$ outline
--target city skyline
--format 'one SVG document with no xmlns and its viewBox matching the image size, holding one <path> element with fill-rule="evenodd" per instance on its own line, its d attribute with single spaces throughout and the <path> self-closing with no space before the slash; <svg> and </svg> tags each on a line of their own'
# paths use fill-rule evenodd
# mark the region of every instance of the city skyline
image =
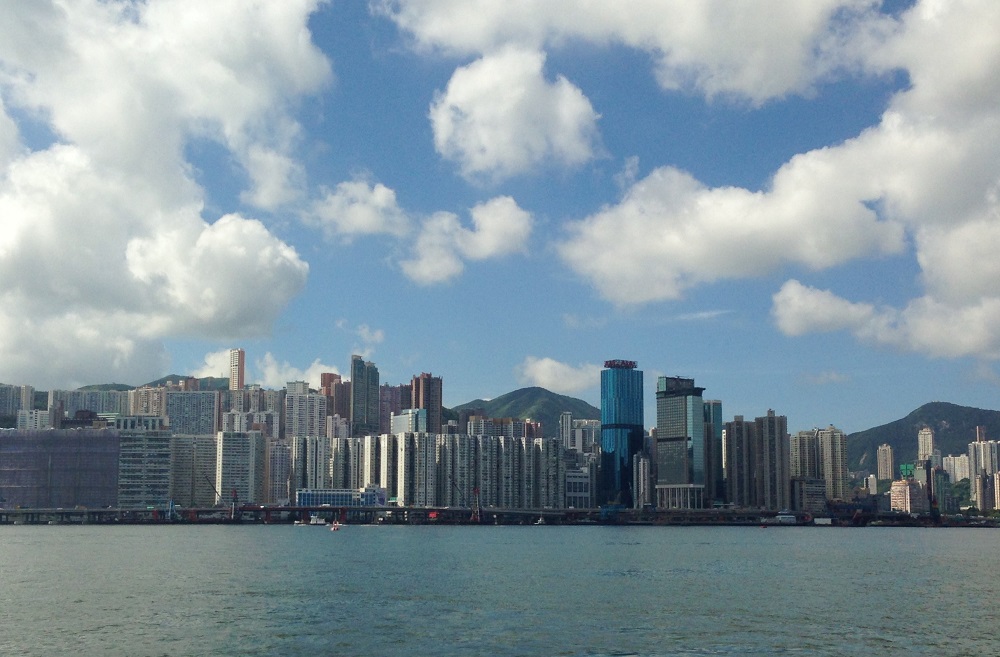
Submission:
<svg viewBox="0 0 1000 657">
<path fill-rule="evenodd" d="M 121 2 L 26 3 L 6 9 L 0 33 L 0 381 L 45 390 L 114 382 L 139 385 L 170 373 L 219 376 L 232 370 L 230 348 L 239 344 L 245 381 L 275 388 L 300 379 L 319 389 L 322 371 L 349 376 L 352 353 L 377 365 L 383 382 L 403 383 L 423 371 L 443 378 L 444 407 L 535 385 L 600 406 L 600 363 L 616 357 L 639 361 L 647 391 L 663 376 L 690 378 L 723 403 L 726 417 L 755 417 L 773 407 L 795 428 L 836 425 L 848 433 L 886 423 L 931 400 L 995 409 L 1000 379 L 1000 270 L 992 255 L 1000 245 L 1000 144 L 994 134 L 1000 106 L 1000 7 L 993 3 L 776 2 L 766 6 L 643 1 L 625 12 L 591 4 L 527 2 L 516 12 L 499 3 L 328 3 L 300 0 L 260 6 L 166 0 L 135 5 Z M 656 417 L 655 397 L 644 396 L 644 415 Z"/>
</svg>

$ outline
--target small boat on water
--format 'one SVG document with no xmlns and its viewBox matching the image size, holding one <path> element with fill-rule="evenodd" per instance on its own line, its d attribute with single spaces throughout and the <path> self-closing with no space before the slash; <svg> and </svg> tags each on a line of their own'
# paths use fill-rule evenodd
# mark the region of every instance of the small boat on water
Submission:
<svg viewBox="0 0 1000 657">
<path fill-rule="evenodd" d="M 339 521 L 335 520 L 331 523 L 330 527 L 330 531 L 339 531 L 340 527 L 340 525 Z"/>
</svg>

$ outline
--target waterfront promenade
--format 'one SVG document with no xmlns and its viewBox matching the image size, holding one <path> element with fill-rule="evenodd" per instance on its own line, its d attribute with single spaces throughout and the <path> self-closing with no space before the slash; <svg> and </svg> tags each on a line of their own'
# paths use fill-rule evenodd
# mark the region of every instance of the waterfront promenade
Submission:
<svg viewBox="0 0 1000 657">
<path fill-rule="evenodd" d="M 736 526 L 745 525 L 782 526 L 860 526 L 879 525 L 902 526 L 927 526 L 935 524 L 930 516 L 916 516 L 894 512 L 864 513 L 844 511 L 816 519 L 804 512 L 780 512 L 745 509 L 667 510 L 606 508 L 580 509 L 482 509 L 477 519 L 470 508 L 454 507 L 421 507 L 375 506 L 363 507 L 241 505 L 225 507 L 187 508 L 102 508 L 30 508 L 0 509 L 0 525 L 165 524 L 287 524 L 316 517 L 324 523 L 334 521 L 351 524 L 532 525 L 580 525 L 584 524 Z M 943 517 L 939 524 L 947 526 L 997 526 L 996 519 Z"/>
</svg>

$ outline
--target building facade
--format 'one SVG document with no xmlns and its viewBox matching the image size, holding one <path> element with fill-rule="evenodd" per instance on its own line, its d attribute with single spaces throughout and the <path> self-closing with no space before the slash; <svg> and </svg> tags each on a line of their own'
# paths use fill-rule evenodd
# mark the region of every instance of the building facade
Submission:
<svg viewBox="0 0 1000 657">
<path fill-rule="evenodd" d="M 636 369 L 635 361 L 619 360 L 608 360 L 601 374 L 601 481 L 598 504 L 619 504 L 629 507 L 634 505 L 632 462 L 634 455 L 642 449 L 644 431 L 643 408 L 643 371 Z"/>
<path fill-rule="evenodd" d="M 693 379 L 661 376 L 657 380 L 656 400 L 657 416 L 656 433 L 657 507 L 687 509 L 704 508 L 705 490 L 713 490 L 710 455 L 710 442 L 706 431 L 704 406 L 702 398 L 703 388 L 695 386 Z"/>
<path fill-rule="evenodd" d="M 360 355 L 353 355 L 351 362 L 351 394 L 350 417 L 353 436 L 377 435 L 379 431 L 379 372 L 374 363 L 366 362 Z"/>
<path fill-rule="evenodd" d="M 895 479 L 896 471 L 894 454 L 892 446 L 888 444 L 881 444 L 877 450 L 877 476 L 879 480 L 891 480 Z"/>
</svg>

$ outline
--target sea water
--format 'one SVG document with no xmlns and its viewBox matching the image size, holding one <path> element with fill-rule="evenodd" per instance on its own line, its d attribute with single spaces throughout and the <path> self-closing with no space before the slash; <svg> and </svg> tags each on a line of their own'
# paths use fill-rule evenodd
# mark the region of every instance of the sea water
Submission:
<svg viewBox="0 0 1000 657">
<path fill-rule="evenodd" d="M 1000 577 L 1000 529 L 886 528 L 529 526 L 345 526 L 335 533 L 321 527 L 265 526 L 14 526 L 0 526 L 0 655 L 112 655 L 145 656 L 220 655 L 563 655 L 1000 655 L 995 591 Z"/>
</svg>

